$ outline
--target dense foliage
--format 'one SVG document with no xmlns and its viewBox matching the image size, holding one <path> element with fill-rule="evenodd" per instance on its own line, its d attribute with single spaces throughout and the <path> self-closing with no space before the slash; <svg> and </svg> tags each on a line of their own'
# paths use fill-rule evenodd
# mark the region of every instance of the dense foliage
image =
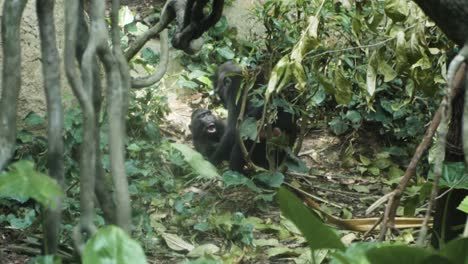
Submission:
<svg viewBox="0 0 468 264">
<path fill-rule="evenodd" d="M 240 36 L 225 16 L 205 35 L 206 43 L 200 52 L 192 56 L 177 54 L 184 69 L 177 82 L 179 86 L 208 97 L 214 88 L 211 78 L 217 65 L 232 59 L 251 70 L 279 74 L 276 63 L 291 53 L 311 23 L 310 18 L 315 17 L 318 22 L 311 30 L 310 42 L 302 59 L 305 80 L 289 77 L 289 83 L 268 102 L 273 106 L 281 106 L 303 117 L 303 131 L 325 127 L 340 137 L 350 139 L 343 145 L 341 164 L 352 173 L 367 176 L 384 176 L 380 181 L 388 188 L 394 185 L 402 175 L 402 171 L 438 105 L 448 57 L 453 51 L 453 46 L 412 2 L 395 0 L 385 1 L 328 1 L 308 0 L 286 1 L 266 0 L 255 6 L 255 21 L 264 26 L 264 33 L 250 37 Z M 186 145 L 175 143 L 162 127 L 170 108 L 161 85 L 131 92 L 127 124 L 126 160 L 125 167 L 129 178 L 133 210 L 133 236 L 142 246 L 146 255 L 170 261 L 192 259 L 192 263 L 230 263 L 238 261 L 256 262 L 266 258 L 280 261 L 284 256 L 294 258 L 297 263 L 305 263 L 312 258 L 319 264 L 329 251 L 314 252 L 313 257 L 308 249 L 324 249 L 320 245 L 314 248 L 309 234 L 283 207 L 282 212 L 297 224 L 299 230 L 288 220 L 281 218 L 273 203 L 276 188 L 286 181 L 284 175 L 278 172 L 265 172 L 252 178 L 230 171 L 221 173 Z M 72 105 L 65 115 L 65 145 L 66 191 L 63 239 L 68 244 L 72 226 L 78 221 L 78 150 L 82 140 L 81 113 Z M 18 134 L 15 160 L 29 160 L 34 162 L 36 171 L 46 172 L 46 143 L 42 131 L 45 121 L 39 114 L 31 113 L 24 121 L 24 127 Z M 38 206 L 24 198 L 12 196 L 16 199 L 0 200 L 0 223 L 14 230 L 25 231 L 28 238 L 34 239 L 40 219 Z M 335 264 L 340 259 L 372 262 L 387 253 L 378 251 L 380 245 L 362 245 L 346 247 L 336 238 L 336 233 L 323 227 L 319 230 L 331 240 L 329 247 L 344 251 L 333 255 Z M 406 197 L 405 215 L 414 215 L 427 197 L 427 189 L 419 178 Z M 123 45 L 148 28 L 132 19 L 131 10 L 124 8 L 122 17 L 124 28 Z M 151 72 L 159 61 L 159 54 L 146 48 L 132 61 L 131 68 L 141 67 Z M 126 241 L 128 246 L 137 250 L 128 254 L 139 254 L 138 247 L 119 230 L 107 228 L 100 231 L 103 241 Z M 370 135 L 379 139 L 378 148 L 359 147 L 360 136 Z M 107 118 L 101 117 L 102 132 L 101 139 L 102 147 L 107 146 Z M 257 104 L 265 103 L 267 83 L 254 92 L 262 96 Z M 303 173 L 309 171 L 301 161 L 290 168 Z M 16 163 L 16 170 L 32 170 L 30 163 Z M 48 199 L 31 195 L 27 189 L 24 196 L 33 198 L 44 204 Z M 85 257 L 96 261 L 100 254 L 90 250 Z M 283 193 L 279 196 L 283 204 L 294 199 Z M 421 168 L 419 176 L 427 176 L 428 161 Z M 109 170 L 109 156 L 103 155 L 104 169 Z M 312 213 L 306 211 L 304 218 L 319 222 Z M 459 168 L 446 169 L 448 180 Z M 95 222 L 104 226 L 104 220 L 97 215 Z M 99 237 L 91 240 L 89 246 L 100 241 Z M 436 256 L 447 257 L 448 249 Z M 38 172 L 36 180 L 41 181 L 43 175 Z M 304 80 L 305 89 L 296 84 Z M 366 249 L 372 256 L 365 258 Z M 358 257 L 353 257 L 353 252 L 359 252 Z M 294 208 L 303 208 L 295 202 Z"/>
</svg>

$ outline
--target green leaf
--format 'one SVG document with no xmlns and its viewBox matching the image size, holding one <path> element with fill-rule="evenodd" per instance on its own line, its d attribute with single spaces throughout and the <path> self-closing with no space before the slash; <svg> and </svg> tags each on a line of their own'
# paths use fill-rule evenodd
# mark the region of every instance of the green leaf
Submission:
<svg viewBox="0 0 468 264">
<path fill-rule="evenodd" d="M 406 0 L 388 0 L 384 2 L 386 3 L 384 8 L 386 15 L 396 22 L 405 21 L 408 15 L 408 8 Z"/>
<path fill-rule="evenodd" d="M 285 55 L 278 61 L 272 70 L 265 95 L 265 100 L 268 101 L 271 95 L 280 90 L 289 82 L 292 76 L 290 75 L 292 75 L 289 65 L 290 67 L 290 60 L 288 55 Z"/>
<path fill-rule="evenodd" d="M 461 263 L 468 264 L 468 238 L 464 237 L 466 238 L 461 238 L 453 240 L 448 243 L 441 249 L 440 253 L 452 261 L 452 263 Z"/>
<path fill-rule="evenodd" d="M 220 249 L 219 247 L 213 244 L 205 244 L 196 247 L 187 254 L 188 257 L 196 258 L 197 257 L 201 257 L 207 255 L 212 255 L 217 253 Z"/>
<path fill-rule="evenodd" d="M 347 248 L 345 252 L 334 252 L 333 257 L 331 264 L 342 264 L 347 263 L 352 264 L 356 263 L 363 264 L 370 264 L 366 256 L 366 253 L 369 249 L 381 247 L 383 245 L 382 243 L 366 242 L 359 243 L 353 243 Z"/>
<path fill-rule="evenodd" d="M 249 118 L 244 119 L 242 123 L 239 128 L 242 139 L 250 139 L 254 141 L 256 140 L 257 134 L 257 121 L 256 119 L 252 117 L 247 117 Z"/>
<path fill-rule="evenodd" d="M 409 64 L 407 56 L 405 33 L 403 31 L 399 31 L 396 36 L 396 45 L 395 49 L 396 59 L 396 72 L 401 73 L 407 70 L 408 70 L 410 64 Z"/>
<path fill-rule="evenodd" d="M 366 186 L 358 185 L 354 185 L 352 188 L 358 192 L 361 193 L 370 193 L 369 188 Z"/>
<path fill-rule="evenodd" d="M 379 248 L 373 248 L 367 251 L 367 255 L 368 259 L 371 264 L 393 264 L 397 263 L 402 264 L 416 264 L 420 263 L 423 264 L 425 259 L 431 256 L 431 252 L 422 248 L 406 246 L 386 246 Z"/>
<path fill-rule="evenodd" d="M 349 126 L 346 122 L 343 121 L 341 117 L 338 116 L 338 117 L 333 118 L 332 121 L 329 122 L 329 125 L 332 130 L 336 135 L 340 135 L 344 133 L 348 130 Z"/>
<path fill-rule="evenodd" d="M 199 85 L 195 82 L 188 80 L 183 80 L 179 79 L 177 82 L 177 84 L 178 86 L 194 90 L 198 88 Z"/>
<path fill-rule="evenodd" d="M 24 119 L 25 125 L 30 127 L 41 126 L 45 125 L 45 121 L 44 118 L 37 114 L 33 112 L 30 112 Z"/>
<path fill-rule="evenodd" d="M 375 176 L 378 176 L 380 173 L 380 169 L 377 167 L 371 166 L 373 167 L 369 167 L 368 170 L 369 173 Z"/>
<path fill-rule="evenodd" d="M 404 171 L 395 166 L 391 166 L 389 172 L 388 171 L 388 176 L 390 180 L 394 179 L 398 179 L 404 175 Z"/>
<path fill-rule="evenodd" d="M 62 262 L 61 258 L 57 257 L 56 257 L 53 255 L 45 255 L 43 256 L 38 256 L 31 259 L 26 263 L 31 264 L 61 264 Z"/>
<path fill-rule="evenodd" d="M 381 74 L 384 75 L 384 82 L 389 82 L 395 79 L 398 75 L 398 73 L 383 59 L 379 61 L 379 65 L 378 69 Z"/>
<path fill-rule="evenodd" d="M 226 187 L 242 185 L 247 187 L 252 190 L 256 192 L 261 192 L 261 189 L 256 186 L 252 180 L 237 172 L 233 171 L 226 171 L 222 176 L 222 180 L 224 184 Z"/>
<path fill-rule="evenodd" d="M 459 210 L 464 212 L 468 214 L 468 197 L 467 195 L 457 208 Z"/>
<path fill-rule="evenodd" d="M 228 60 L 232 60 L 235 56 L 235 53 L 229 48 L 230 47 L 224 46 L 220 48 L 216 48 L 216 52 L 222 57 Z"/>
<path fill-rule="evenodd" d="M 367 166 L 371 164 L 371 160 L 368 158 L 362 155 L 359 155 L 361 163 L 365 166 Z"/>
<path fill-rule="evenodd" d="M 366 82 L 367 86 L 367 91 L 370 96 L 373 96 L 376 88 L 377 72 L 378 67 L 379 65 L 378 61 L 379 63 L 378 57 L 379 55 L 377 51 L 374 51 L 371 56 L 368 63 L 367 67 Z"/>
<path fill-rule="evenodd" d="M 128 6 L 122 6 L 119 11 L 118 18 L 118 23 L 119 27 L 122 27 L 133 22 L 134 20 L 134 16 L 132 12 Z"/>
<path fill-rule="evenodd" d="M 276 171 L 272 172 L 271 171 L 268 171 L 264 172 L 254 175 L 254 178 L 259 180 L 264 183 L 268 186 L 274 188 L 276 188 L 280 186 L 284 181 L 284 175 L 280 172 Z"/>
<path fill-rule="evenodd" d="M 219 178 L 220 176 L 218 173 L 216 168 L 209 162 L 204 159 L 202 155 L 188 146 L 184 144 L 176 143 L 171 143 L 171 146 L 181 152 L 183 156 L 185 161 L 190 165 L 194 172 L 196 172 L 201 178 L 206 179 L 210 179 Z"/>
<path fill-rule="evenodd" d="M 141 56 L 147 63 L 155 65 L 159 63 L 160 61 L 160 54 L 154 52 L 152 49 L 148 48 L 144 48 L 140 53 Z"/>
<path fill-rule="evenodd" d="M 320 221 L 318 217 L 314 214 L 293 194 L 284 187 L 280 187 L 277 196 L 282 214 L 293 222 L 298 228 L 307 240 L 309 247 L 312 251 L 319 249 L 337 249 L 342 251 L 346 248 L 344 246 L 336 234 L 328 227 Z"/>
<path fill-rule="evenodd" d="M 444 187 L 458 189 L 468 189 L 468 174 L 465 173 L 465 169 L 464 162 L 447 162 L 443 164 L 442 173 L 442 177 L 440 178 L 439 185 L 440 187 Z M 428 175 L 428 179 L 434 179 L 434 174 L 432 170 L 431 170 Z"/>
<path fill-rule="evenodd" d="M 352 85 L 350 80 L 344 76 L 344 74 L 343 69 L 339 68 L 341 69 L 335 71 L 336 84 L 336 88 L 334 92 L 336 102 L 339 104 L 346 104 L 351 100 L 352 96 Z"/>
<path fill-rule="evenodd" d="M 360 125 L 362 121 L 362 117 L 360 113 L 357 111 L 353 110 L 349 110 L 346 114 L 345 118 L 352 122 L 352 124 L 354 128 L 359 128 Z"/>
<path fill-rule="evenodd" d="M 210 27 L 209 33 L 214 36 L 221 36 L 225 33 L 229 26 L 227 18 L 223 15 L 215 25 L 211 28 Z"/>
<path fill-rule="evenodd" d="M 61 188 L 54 179 L 35 170 L 32 163 L 28 161 L 18 161 L 10 166 L 9 171 L 0 174 L 0 197 L 5 197 L 12 198 L 16 197 L 25 198 L 31 198 L 42 204 L 44 206 L 56 206 L 55 199 L 65 196 Z"/>
<path fill-rule="evenodd" d="M 107 226 L 99 230 L 87 243 L 86 243 L 82 258 L 84 264 L 113 263 L 118 264 L 122 264 L 133 263 L 131 264 L 147 263 L 145 255 L 141 246 L 119 227 L 113 226 Z"/>
</svg>

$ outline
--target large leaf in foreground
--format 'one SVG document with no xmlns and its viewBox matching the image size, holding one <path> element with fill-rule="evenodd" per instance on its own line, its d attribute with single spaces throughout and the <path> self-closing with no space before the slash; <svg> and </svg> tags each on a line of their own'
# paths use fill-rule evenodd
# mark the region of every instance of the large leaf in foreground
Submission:
<svg viewBox="0 0 468 264">
<path fill-rule="evenodd" d="M 10 166 L 10 171 L 0 174 L 0 197 L 17 198 L 31 198 L 45 206 L 56 206 L 53 204 L 54 198 L 63 197 L 64 195 L 60 187 L 55 180 L 48 176 L 35 170 L 32 163 L 28 161 L 19 161 Z"/>
<path fill-rule="evenodd" d="M 449 259 L 454 263 L 461 263 L 468 264 L 468 238 L 463 238 L 459 239 L 453 240 L 446 245 L 441 249 L 441 254 Z"/>
<path fill-rule="evenodd" d="M 412 247 L 405 245 L 395 245 L 378 248 L 371 249 L 367 252 L 367 256 L 370 263 L 375 264 L 419 264 L 417 263 L 426 264 L 436 263 L 441 264 L 448 264 L 452 263 L 447 259 L 439 255 L 435 254 L 428 250 L 421 248 L 416 247 Z"/>
<path fill-rule="evenodd" d="M 115 226 L 108 226 L 99 230 L 86 244 L 83 254 L 83 264 L 115 263 L 113 264 L 125 264 L 130 263 L 134 264 L 147 263 L 145 255 L 140 245 L 129 237 L 123 230 Z"/>
<path fill-rule="evenodd" d="M 297 226 L 306 239 L 311 250 L 322 249 L 335 249 L 344 250 L 345 248 L 338 236 L 315 215 L 293 194 L 282 186 L 278 191 L 278 199 L 280 206 L 281 212 Z"/>
<path fill-rule="evenodd" d="M 176 143 L 172 143 L 171 146 L 181 152 L 185 160 L 197 174 L 199 174 L 201 178 L 206 179 L 212 179 L 220 177 L 218 173 L 216 168 L 209 162 L 204 159 L 202 155 L 188 146 L 184 144 Z"/>
</svg>

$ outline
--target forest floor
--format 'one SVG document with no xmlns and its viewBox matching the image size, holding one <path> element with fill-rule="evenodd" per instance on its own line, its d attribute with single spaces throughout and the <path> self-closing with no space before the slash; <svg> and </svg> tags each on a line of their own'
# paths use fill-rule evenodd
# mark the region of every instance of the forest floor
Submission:
<svg viewBox="0 0 468 264">
<path fill-rule="evenodd" d="M 355 142 L 351 143 L 349 138 L 334 136 L 327 127 L 326 123 L 313 125 L 314 129 L 307 131 L 299 155 L 310 170 L 308 174 L 290 173 L 286 174 L 285 182 L 301 190 L 320 204 L 322 210 L 336 217 L 347 218 L 371 217 L 365 214 L 367 207 L 382 196 L 385 192 L 380 177 L 362 176 L 356 168 L 359 162 L 350 157 L 361 148 L 380 148 L 375 142 L 380 141 L 371 134 L 365 136 L 366 142 Z M 162 128 L 163 132 L 177 141 L 191 145 L 190 131 L 188 127 L 192 111 L 199 107 L 205 107 L 206 100 L 202 99 L 200 94 L 185 91 L 176 87 L 176 76 L 181 69 L 176 65 L 172 65 L 163 81 L 164 89 L 171 111 L 167 116 Z M 225 201 L 217 201 L 223 205 L 213 204 L 212 207 L 218 206 L 232 212 L 240 211 L 249 216 L 252 215 L 266 221 L 270 221 L 279 226 L 284 224 L 277 205 L 274 201 L 269 205 L 267 210 L 259 211 L 249 198 L 249 194 L 241 190 L 236 192 L 224 193 Z M 290 257 L 296 253 L 287 252 L 279 253 L 272 258 L 269 252 L 265 251 L 240 262 L 243 263 L 294 263 L 297 256 Z M 307 248 L 304 241 L 300 242 L 288 238 L 280 240 L 275 232 L 255 230 L 256 239 L 279 239 L 282 246 L 294 248 Z M 159 255 L 154 252 L 148 259 L 150 263 L 176 263 L 185 257 L 171 253 L 169 248 L 158 249 L 158 252 L 170 252 Z M 134 12 L 145 14 L 151 9 L 154 1 L 146 0 L 123 0 L 122 5 L 129 5 Z M 345 231 L 343 235 L 345 242 L 349 243 L 354 240 L 372 240 L 375 233 L 364 239 L 361 232 Z M 24 263 L 28 257 L 10 252 L 7 256 L 3 256 L 6 263 Z M 210 234 L 207 239 L 211 239 L 213 244 L 225 245 L 224 241 L 215 234 Z M 185 186 L 185 189 L 193 188 L 200 189 L 199 183 L 195 182 L 193 186 Z M 179 237 L 190 237 L 190 234 L 178 233 Z M 2 233 L 1 241 L 9 243 Z M 350 145 L 354 147 L 350 156 Z"/>
</svg>

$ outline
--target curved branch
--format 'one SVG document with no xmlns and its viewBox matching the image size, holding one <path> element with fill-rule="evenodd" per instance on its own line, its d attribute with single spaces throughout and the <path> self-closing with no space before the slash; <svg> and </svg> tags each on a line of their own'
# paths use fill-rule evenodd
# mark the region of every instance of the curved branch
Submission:
<svg viewBox="0 0 468 264">
<path fill-rule="evenodd" d="M 166 3 L 161 12 L 161 18 L 158 23 L 145 32 L 136 39 L 130 46 L 125 53 L 125 57 L 127 61 L 133 58 L 149 39 L 155 37 L 163 31 L 169 24 L 171 22 L 176 18 L 176 11 L 183 7 L 179 1 L 175 0 L 171 0 Z"/>
<path fill-rule="evenodd" d="M 224 0 L 213 0 L 212 9 L 211 13 L 208 16 L 204 17 L 203 10 L 204 6 L 208 3 L 208 0 L 195 0 L 192 10 L 190 14 L 190 21 L 189 25 L 185 24 L 189 15 L 186 13 L 186 9 L 184 9 L 184 27 L 180 27 L 172 40 L 172 44 L 175 48 L 183 50 L 188 53 L 192 54 L 196 52 L 201 48 L 200 41 L 204 41 L 199 39 L 203 33 L 218 22 L 222 15 L 223 8 L 224 4 Z"/>
<path fill-rule="evenodd" d="M 95 232 L 96 228 L 93 223 L 94 215 L 94 203 L 93 199 L 95 175 L 95 160 L 96 150 L 94 142 L 95 128 L 96 130 L 94 107 L 92 103 L 92 60 L 92 45 L 88 45 L 87 49 L 83 55 L 82 70 L 82 75 L 83 81 L 79 78 L 76 72 L 76 65 L 75 63 L 77 43 L 78 23 L 78 16 L 80 9 L 80 5 L 79 1 L 65 1 L 65 40 L 64 57 L 66 74 L 73 91 L 79 102 L 83 112 L 83 142 L 81 151 L 80 174 L 80 203 L 81 211 L 80 224 L 75 229 L 76 233 L 80 233 L 80 236 L 75 236 L 74 242 L 78 250 L 83 249 L 84 243 L 81 234 L 85 233 L 89 236 Z"/>
<path fill-rule="evenodd" d="M 3 64 L 2 75 L 2 92 L 0 102 L 0 172 L 4 169 L 14 152 L 16 133 L 16 122 L 17 100 L 21 86 L 21 56 L 20 33 L 20 24 L 24 8 L 28 0 L 9 0 L 4 2 L 2 21 Z"/>
<path fill-rule="evenodd" d="M 168 35 L 168 30 L 166 29 L 161 32 L 160 37 L 160 43 L 161 47 L 160 52 L 161 56 L 160 58 L 160 62 L 158 66 L 150 76 L 139 78 L 132 78 L 131 83 L 131 88 L 142 88 L 147 87 L 156 83 L 163 77 L 167 70 L 169 60 Z"/>
</svg>

